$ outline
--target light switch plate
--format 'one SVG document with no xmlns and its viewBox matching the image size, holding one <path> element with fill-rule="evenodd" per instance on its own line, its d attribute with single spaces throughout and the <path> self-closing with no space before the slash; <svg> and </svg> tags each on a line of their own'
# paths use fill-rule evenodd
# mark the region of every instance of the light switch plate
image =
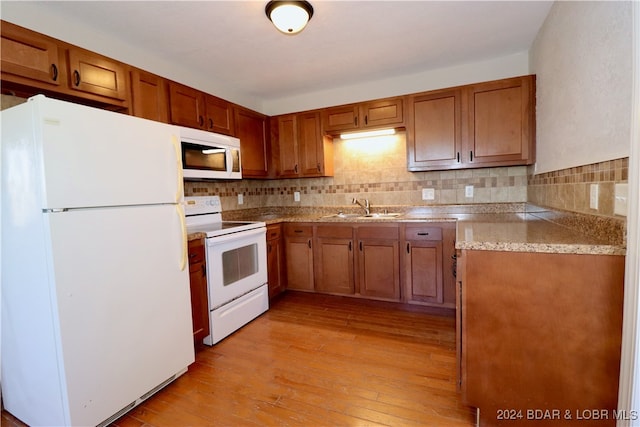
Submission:
<svg viewBox="0 0 640 427">
<path fill-rule="evenodd" d="M 300 200 L 300 193 L 301 192 L 298 191 L 294 192 L 294 200 L 295 202 L 299 202 Z"/>
<path fill-rule="evenodd" d="M 628 183 L 616 183 L 615 186 L 614 214 L 623 216 L 627 216 L 628 190 Z"/>
<path fill-rule="evenodd" d="M 434 200 L 435 198 L 435 189 L 433 188 L 423 188 L 422 191 L 422 200 Z"/>
<path fill-rule="evenodd" d="M 237 197 L 238 199 L 238 205 L 242 205 L 244 203 L 243 198 L 243 194 L 241 193 L 239 193 Z"/>
</svg>

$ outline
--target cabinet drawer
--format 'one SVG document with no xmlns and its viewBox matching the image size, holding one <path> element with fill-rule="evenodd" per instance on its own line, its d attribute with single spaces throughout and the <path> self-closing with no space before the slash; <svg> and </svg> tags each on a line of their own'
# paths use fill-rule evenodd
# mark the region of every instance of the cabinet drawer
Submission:
<svg viewBox="0 0 640 427">
<path fill-rule="evenodd" d="M 382 226 L 362 226 L 357 229 L 357 233 L 358 239 L 399 239 L 399 230 L 397 226 L 392 226 L 388 227 Z"/>
<path fill-rule="evenodd" d="M 291 237 L 313 237 L 313 226 L 307 225 L 287 224 L 285 227 L 285 235 Z"/>
<path fill-rule="evenodd" d="M 320 238 L 329 238 L 352 239 L 353 237 L 353 228 L 350 226 L 317 226 L 316 236 Z"/>
<path fill-rule="evenodd" d="M 269 225 L 271 226 L 267 226 L 267 233 L 266 238 L 269 242 L 271 240 L 276 240 L 280 238 L 282 234 L 282 229 L 280 225 Z"/>
<path fill-rule="evenodd" d="M 192 240 L 188 242 L 188 249 L 189 263 L 190 265 L 198 263 L 202 263 L 204 260 L 204 245 L 201 239 L 195 239 L 197 240 Z"/>
<path fill-rule="evenodd" d="M 442 229 L 438 227 L 421 227 L 419 228 L 407 228 L 405 232 L 405 236 L 406 240 L 421 240 L 442 241 Z"/>
</svg>

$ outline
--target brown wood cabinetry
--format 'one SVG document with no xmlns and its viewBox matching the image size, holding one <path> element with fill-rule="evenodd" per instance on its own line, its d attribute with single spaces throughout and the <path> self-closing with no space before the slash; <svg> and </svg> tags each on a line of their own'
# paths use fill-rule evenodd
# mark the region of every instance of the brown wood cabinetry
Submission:
<svg viewBox="0 0 640 427">
<path fill-rule="evenodd" d="M 313 243 L 313 225 L 291 223 L 284 225 L 285 252 L 286 262 L 287 284 L 287 289 L 310 291 L 314 291 Z"/>
<path fill-rule="evenodd" d="M 232 104 L 219 98 L 205 93 L 191 87 L 174 82 L 169 82 L 170 117 L 171 123 L 183 126 L 195 128 L 230 135 L 235 135 L 235 118 Z"/>
<path fill-rule="evenodd" d="M 506 408 L 526 415 L 527 409 L 551 410 L 561 408 L 572 415 L 572 419 L 565 418 L 541 421 L 535 425 L 574 425 L 576 414 L 598 410 L 612 414 L 617 405 L 622 329 L 624 256 L 507 252 L 463 250 L 460 268 L 464 272 L 459 276 L 461 295 L 461 375 L 463 399 L 466 404 L 480 408 L 480 425 L 497 425 L 496 410 Z M 615 426 L 615 418 L 585 419 L 580 425 Z"/>
<path fill-rule="evenodd" d="M 444 169 L 462 167 L 462 92 L 459 88 L 451 90 L 436 91 L 425 94 L 408 96 L 408 117 L 407 148 L 408 170 Z"/>
<path fill-rule="evenodd" d="M 284 248 L 282 233 L 282 228 L 281 224 L 271 224 L 267 226 L 267 259 L 268 281 L 269 297 L 272 298 L 284 291 L 286 287 Z"/>
<path fill-rule="evenodd" d="M 128 99 L 128 89 L 126 84 L 127 78 L 127 71 L 125 65 L 118 62 L 83 49 L 77 48 L 69 48 L 68 53 L 69 73 L 70 87 L 74 90 L 90 94 L 94 94 L 119 100 L 124 100 Z"/>
<path fill-rule="evenodd" d="M 316 229 L 314 255 L 315 279 L 315 291 L 334 294 L 354 294 L 354 250 L 353 227 L 349 225 L 318 225 Z"/>
<path fill-rule="evenodd" d="M 404 126 L 404 101 L 402 97 L 399 97 L 356 104 L 352 104 L 324 109 L 322 113 L 322 123 L 324 132 L 331 134 L 336 134 L 345 131 L 351 131 L 382 127 L 399 127 Z"/>
<path fill-rule="evenodd" d="M 504 166 L 532 164 L 535 160 L 535 76 L 525 76 L 412 95 L 408 97 L 407 144 L 408 171 L 416 171 Z"/>
<path fill-rule="evenodd" d="M 63 61 L 61 61 L 63 49 L 55 40 L 7 22 L 1 21 L 1 61 L 2 81 L 13 80 L 37 86 L 43 84 L 53 87 L 59 86 L 66 78 L 66 68 Z"/>
<path fill-rule="evenodd" d="M 243 178 L 267 178 L 270 174 L 270 146 L 268 137 L 269 121 L 267 116 L 245 108 L 237 107 L 235 110 L 235 117 L 236 135 L 240 140 L 242 152 L 242 172 Z"/>
<path fill-rule="evenodd" d="M 272 144 L 276 169 L 276 176 L 281 178 L 296 177 L 333 176 L 333 147 L 331 138 L 322 135 L 319 111 L 284 115 L 272 118 Z"/>
<path fill-rule="evenodd" d="M 404 224 L 401 229 L 403 237 L 401 241 L 401 247 L 403 263 L 403 301 L 413 304 L 455 308 L 455 223 L 432 223 L 428 224 Z"/>
<path fill-rule="evenodd" d="M 129 78 L 126 65 L 115 60 L 24 28 L 2 20 L 1 27 L 1 77 L 4 88 L 17 89 L 22 95 L 29 96 L 42 93 L 63 99 L 67 99 L 111 109 L 121 109 L 126 110 L 129 106 Z"/>
<path fill-rule="evenodd" d="M 188 246 L 190 284 L 194 343 L 200 343 L 210 333 L 207 285 L 204 243 L 202 239 L 198 239 L 189 241 Z"/>
<path fill-rule="evenodd" d="M 398 301 L 400 297 L 399 237 L 399 229 L 397 224 L 379 224 L 381 225 L 359 226 L 356 232 L 358 249 L 357 260 L 358 294 L 371 298 Z"/>
<path fill-rule="evenodd" d="M 132 112 L 135 116 L 151 120 L 168 123 L 169 119 L 168 102 L 168 89 L 166 80 L 159 76 L 137 69 L 131 69 L 132 105 Z"/>
<path fill-rule="evenodd" d="M 521 77 L 471 85 L 468 91 L 468 142 L 467 146 L 470 164 L 481 166 L 500 166 L 516 164 L 532 164 L 534 160 L 535 120 L 535 81 L 533 76 Z M 463 151 L 463 156 L 468 155 Z"/>
</svg>

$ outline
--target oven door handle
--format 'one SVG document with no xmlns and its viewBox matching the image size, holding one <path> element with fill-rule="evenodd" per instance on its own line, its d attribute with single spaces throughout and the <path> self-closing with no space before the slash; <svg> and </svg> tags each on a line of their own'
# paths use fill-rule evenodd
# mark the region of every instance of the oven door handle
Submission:
<svg viewBox="0 0 640 427">
<path fill-rule="evenodd" d="M 266 227 L 261 227 L 259 228 L 253 229 L 232 233 L 220 236 L 216 236 L 207 238 L 207 246 L 212 246 L 218 244 L 236 240 L 249 237 L 256 236 L 262 233 L 266 237 Z"/>
</svg>

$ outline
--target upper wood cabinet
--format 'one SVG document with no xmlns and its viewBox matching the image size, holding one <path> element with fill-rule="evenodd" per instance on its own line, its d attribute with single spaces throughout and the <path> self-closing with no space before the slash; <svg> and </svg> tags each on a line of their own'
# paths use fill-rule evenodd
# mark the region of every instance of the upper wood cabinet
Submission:
<svg viewBox="0 0 640 427">
<path fill-rule="evenodd" d="M 129 106 L 129 78 L 126 65 L 112 59 L 7 22 L 1 21 L 1 79 L 4 87 L 17 87 L 27 96 L 43 93 L 63 99 L 67 99 L 111 109 L 121 109 L 126 110 Z"/>
<path fill-rule="evenodd" d="M 462 139 L 462 91 L 457 89 L 430 92 L 426 94 L 408 96 L 408 116 L 407 149 L 408 167 L 409 171 L 435 168 L 450 168 L 461 167 Z"/>
<path fill-rule="evenodd" d="M 472 85 L 468 88 L 468 135 L 467 146 L 469 164 L 483 166 L 498 166 L 528 164 L 534 163 L 535 137 L 535 80 L 533 76 L 520 77 Z"/>
<path fill-rule="evenodd" d="M 205 97 L 205 110 L 206 114 L 205 129 L 209 131 L 229 135 L 235 135 L 235 121 L 234 112 L 232 104 L 222 99 L 207 94 Z"/>
<path fill-rule="evenodd" d="M 191 87 L 174 82 L 169 82 L 170 121 L 174 124 L 235 136 L 235 120 L 232 104 L 219 98 L 205 93 Z"/>
<path fill-rule="evenodd" d="M 74 90 L 86 93 L 99 95 L 119 100 L 124 100 L 128 98 L 128 89 L 126 83 L 126 77 L 127 73 L 125 65 L 121 63 L 80 48 L 69 48 L 68 53 L 69 75 L 70 87 Z"/>
<path fill-rule="evenodd" d="M 408 97 L 407 155 L 409 171 L 417 171 L 521 165 L 532 164 L 535 160 L 535 76 L 525 76 L 412 95 Z"/>
<path fill-rule="evenodd" d="M 356 104 L 352 104 L 324 109 L 322 113 L 322 123 L 324 132 L 334 134 L 345 131 L 351 131 L 388 126 L 399 127 L 404 125 L 404 102 L 403 98 L 399 97 Z"/>
<path fill-rule="evenodd" d="M 169 114 L 168 107 L 168 92 L 167 83 L 165 79 L 159 76 L 134 68 L 131 72 L 132 102 L 132 112 L 135 116 L 151 120 L 167 123 Z"/>
<path fill-rule="evenodd" d="M 245 108 L 239 107 L 235 107 L 235 114 L 236 137 L 240 139 L 242 154 L 242 172 L 243 178 L 267 178 L 270 174 L 270 146 L 268 137 L 269 121 L 267 116 Z"/>
<path fill-rule="evenodd" d="M 333 176 L 333 144 L 331 138 L 322 135 L 319 111 L 295 114 L 290 114 L 274 117 L 272 121 L 272 143 L 274 158 L 276 165 L 276 176 L 281 178 L 290 177 L 306 177 Z"/>
<path fill-rule="evenodd" d="M 1 64 L 2 80 L 12 80 L 39 85 L 43 83 L 52 87 L 58 86 L 65 81 L 66 73 L 61 61 L 63 48 L 53 39 L 6 22 L 2 20 L 1 30 Z"/>
</svg>

